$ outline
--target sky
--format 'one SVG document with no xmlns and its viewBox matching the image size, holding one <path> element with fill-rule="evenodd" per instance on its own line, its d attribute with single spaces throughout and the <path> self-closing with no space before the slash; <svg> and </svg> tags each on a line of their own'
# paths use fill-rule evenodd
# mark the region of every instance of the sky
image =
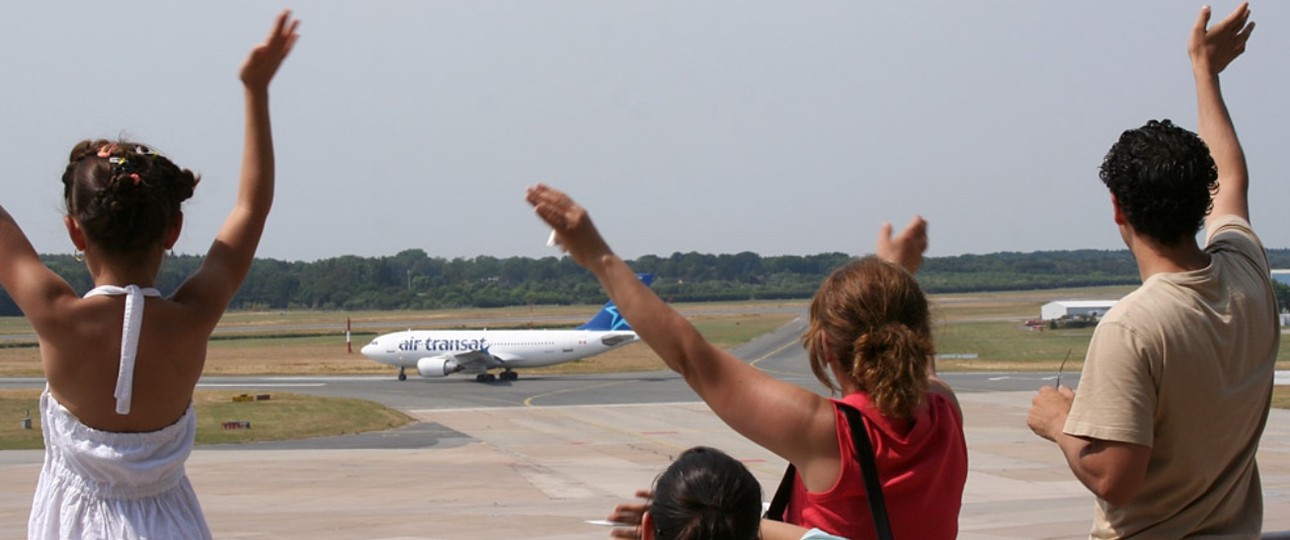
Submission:
<svg viewBox="0 0 1290 540">
<path fill-rule="evenodd" d="M 72 253 L 62 219 L 60 176 L 70 147 L 83 138 L 126 136 L 150 145 L 203 177 L 187 206 L 177 253 L 203 254 L 233 204 L 242 147 L 242 93 L 236 72 L 251 47 L 263 40 L 278 9 L 291 8 L 302 21 L 300 40 L 270 88 L 278 168 L 275 204 L 257 256 L 308 262 L 346 255 L 378 257 L 418 248 L 435 257 L 558 255 L 546 245 L 547 232 L 523 200 L 525 186 L 541 181 L 565 190 L 586 207 L 611 245 L 623 257 L 680 252 L 804 255 L 825 252 L 869 253 L 880 222 L 906 223 L 917 212 L 930 221 L 931 256 L 1018 251 L 1123 248 L 1096 168 L 1121 131 L 1163 117 L 1194 130 L 1197 106 L 1185 42 L 1201 5 L 1165 0 L 1136 2 L 930 1 L 889 2 L 651 1 L 308 1 L 227 0 L 218 2 L 25 2 L 8 5 L 0 24 L 0 146 L 7 149 L 0 199 L 41 253 Z M 1262 1 L 1251 6 L 1257 28 L 1245 54 L 1224 71 L 1222 84 L 1251 170 L 1251 217 L 1267 247 L 1290 248 L 1290 129 L 1290 62 L 1290 2 Z M 1237 2 L 1215 2 L 1215 20 L 1231 12 Z"/>
</svg>

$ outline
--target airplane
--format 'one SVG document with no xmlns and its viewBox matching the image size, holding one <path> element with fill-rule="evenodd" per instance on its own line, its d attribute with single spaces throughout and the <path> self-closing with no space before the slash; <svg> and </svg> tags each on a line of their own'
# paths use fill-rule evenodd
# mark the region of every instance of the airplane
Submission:
<svg viewBox="0 0 1290 540">
<path fill-rule="evenodd" d="M 440 378 L 456 373 L 475 374 L 477 382 L 510 381 L 517 380 L 519 375 L 514 369 L 555 365 L 593 356 L 638 341 L 638 337 L 616 307 L 610 300 L 592 319 L 572 330 L 538 329 L 530 330 L 410 330 L 380 335 L 361 348 L 361 353 L 370 359 L 399 368 L 398 381 L 406 381 L 406 368 L 414 368 L 422 378 Z M 641 279 L 648 285 L 653 276 L 641 275 Z M 488 372 L 494 369 L 502 370 L 498 375 Z"/>
</svg>

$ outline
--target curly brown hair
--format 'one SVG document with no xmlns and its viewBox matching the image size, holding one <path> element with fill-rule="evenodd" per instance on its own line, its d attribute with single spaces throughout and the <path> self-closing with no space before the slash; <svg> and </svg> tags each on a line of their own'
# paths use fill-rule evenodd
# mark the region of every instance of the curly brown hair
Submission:
<svg viewBox="0 0 1290 540">
<path fill-rule="evenodd" d="M 1218 188 L 1217 169 L 1207 145 L 1198 135 L 1167 120 L 1152 120 L 1140 128 L 1124 131 L 1106 155 L 1100 168 L 1100 178 L 1115 197 L 1118 205 L 1134 229 L 1166 245 L 1174 245 L 1193 238 L 1212 208 L 1212 196 Z"/>
<path fill-rule="evenodd" d="M 804 347 L 808 350 L 811 367 L 816 377 L 831 391 L 842 390 L 828 374 L 827 361 L 830 352 L 837 361 L 842 372 L 850 376 L 857 385 L 868 394 L 883 415 L 899 419 L 909 419 L 916 408 L 924 403 L 928 386 L 927 371 L 934 350 L 927 299 L 913 276 L 902 268 L 874 257 L 867 257 L 852 262 L 832 272 L 813 297 L 810 309 L 810 324 L 803 337 Z"/>
</svg>

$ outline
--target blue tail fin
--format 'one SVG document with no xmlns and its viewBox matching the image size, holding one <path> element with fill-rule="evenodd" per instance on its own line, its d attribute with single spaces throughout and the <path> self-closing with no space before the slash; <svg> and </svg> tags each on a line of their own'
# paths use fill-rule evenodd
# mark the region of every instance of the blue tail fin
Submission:
<svg viewBox="0 0 1290 540">
<path fill-rule="evenodd" d="M 626 319 L 619 314 L 617 306 L 611 300 L 590 320 L 575 329 L 584 330 L 609 331 L 629 331 L 631 328 Z M 653 282 L 653 274 L 637 274 L 637 277 L 648 286 Z"/>
</svg>

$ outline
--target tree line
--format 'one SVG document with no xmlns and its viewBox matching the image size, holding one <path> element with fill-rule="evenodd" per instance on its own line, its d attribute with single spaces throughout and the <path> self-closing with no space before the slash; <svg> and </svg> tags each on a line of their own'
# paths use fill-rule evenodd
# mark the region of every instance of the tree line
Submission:
<svg viewBox="0 0 1290 540">
<path fill-rule="evenodd" d="M 427 309 L 524 305 L 601 303 L 607 300 L 593 276 L 567 258 L 492 257 L 454 258 L 431 257 L 424 250 L 412 249 L 387 257 L 345 256 L 309 262 L 256 259 L 230 308 L 243 310 L 290 309 L 349 310 Z M 828 273 L 853 257 L 841 252 L 806 255 L 763 256 L 750 252 L 723 254 L 677 253 L 666 256 L 647 255 L 628 262 L 636 271 L 656 275 L 652 288 L 663 298 L 672 301 L 708 301 L 809 298 Z M 1127 250 L 1078 250 L 1019 253 L 1012 252 L 927 258 L 917 278 L 929 293 L 996 291 L 1135 284 L 1140 281 L 1136 265 Z M 46 264 L 79 291 L 88 291 L 93 285 L 84 264 L 67 255 L 42 256 Z M 180 255 L 167 258 L 156 286 L 167 295 L 202 262 L 199 256 Z M 1273 268 L 1290 268 L 1290 249 L 1268 250 Z M 0 296 L 0 315 L 21 315 L 7 293 Z M 1290 305 L 1290 287 L 1281 286 L 1282 305 Z"/>
</svg>

